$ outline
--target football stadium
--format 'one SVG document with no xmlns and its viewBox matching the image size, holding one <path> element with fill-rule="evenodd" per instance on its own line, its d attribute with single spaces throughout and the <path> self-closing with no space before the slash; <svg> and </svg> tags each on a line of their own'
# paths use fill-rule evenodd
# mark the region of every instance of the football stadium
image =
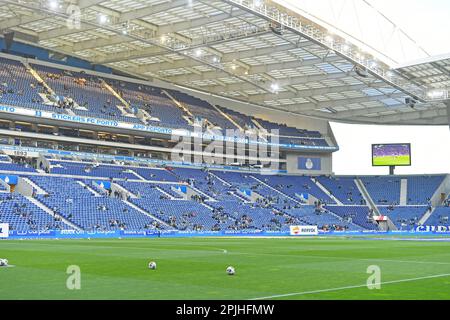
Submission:
<svg viewBox="0 0 450 320">
<path fill-rule="evenodd" d="M 412 174 L 395 174 L 405 168 L 414 169 L 418 147 L 414 140 L 382 139 L 351 151 L 367 158 L 367 173 L 336 174 L 335 159 L 342 151 L 333 124 L 390 126 L 403 133 L 412 126 L 448 128 L 450 124 L 450 54 L 432 55 L 367 0 L 321 0 L 322 7 L 313 7 L 312 1 L 241 0 L 0 0 L 0 300 L 450 300 L 450 164 L 443 172 L 423 171 Z M 374 35 L 351 35 L 349 29 L 326 18 L 330 7 L 378 26 Z M 449 150 L 447 129 L 443 136 L 427 136 L 430 141 L 444 141 L 438 149 Z M 429 156 L 429 169 L 439 159 Z M 371 169 L 382 169 L 384 174 L 373 175 Z M 179 310 L 185 314 L 208 310 Z M 381 37 L 385 44 L 370 42 Z"/>
</svg>

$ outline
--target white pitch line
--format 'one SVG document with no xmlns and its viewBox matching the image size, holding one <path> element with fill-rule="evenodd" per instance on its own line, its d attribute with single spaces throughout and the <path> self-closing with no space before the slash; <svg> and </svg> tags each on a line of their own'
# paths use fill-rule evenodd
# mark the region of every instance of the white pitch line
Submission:
<svg viewBox="0 0 450 320">
<path fill-rule="evenodd" d="M 344 287 L 332 288 L 310 291 L 292 293 L 276 295 L 263 297 L 248 299 L 251 300 L 266 300 L 270 299 L 288 297 L 293 296 L 313 294 L 320 293 L 328 292 L 345 290 L 359 288 L 367 287 L 367 284 L 361 285 L 348 286 Z M 417 281 L 421 280 L 437 278 L 448 277 L 450 276 L 450 274 L 440 274 L 436 275 L 414 278 L 397 280 L 389 281 L 378 283 L 370 284 L 370 286 L 383 285 L 399 283 Z"/>
<path fill-rule="evenodd" d="M 294 256 L 289 254 L 261 253 L 241 252 L 237 252 L 233 251 L 233 254 L 237 255 L 258 256 L 272 256 L 289 257 L 293 257 L 298 258 L 303 257 L 310 258 L 325 259 L 329 260 L 330 258 L 335 259 L 347 260 L 358 261 L 377 261 L 384 262 L 407 263 L 418 264 L 439 265 L 450 265 L 450 262 L 425 261 L 407 260 L 384 259 L 374 258 L 353 258 L 349 257 L 327 256 L 323 256 L 309 255 L 299 254 L 298 256 Z"/>
</svg>

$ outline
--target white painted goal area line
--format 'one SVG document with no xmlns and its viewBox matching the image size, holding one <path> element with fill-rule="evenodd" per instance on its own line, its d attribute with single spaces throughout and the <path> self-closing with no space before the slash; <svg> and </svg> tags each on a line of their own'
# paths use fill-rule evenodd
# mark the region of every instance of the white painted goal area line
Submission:
<svg viewBox="0 0 450 320">
<path fill-rule="evenodd" d="M 283 294 L 254 298 L 248 300 L 266 300 L 270 299 L 287 297 L 305 295 L 321 293 L 337 291 L 367 287 L 368 287 L 367 282 L 366 284 L 331 288 L 316 290 L 300 292 Z M 378 285 L 384 285 L 416 281 L 429 279 L 449 277 L 450 273 L 445 274 L 441 274 L 421 277 L 405 279 L 395 280 L 377 283 L 370 284 L 371 287 L 374 287 Z"/>
</svg>

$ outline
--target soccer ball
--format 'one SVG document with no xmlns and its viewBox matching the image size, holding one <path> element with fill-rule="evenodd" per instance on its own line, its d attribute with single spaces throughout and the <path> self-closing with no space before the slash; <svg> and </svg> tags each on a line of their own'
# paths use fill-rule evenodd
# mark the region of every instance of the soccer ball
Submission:
<svg viewBox="0 0 450 320">
<path fill-rule="evenodd" d="M 6 259 L 0 259 L 0 267 L 3 266 L 8 266 L 8 260 Z"/>
<path fill-rule="evenodd" d="M 148 266 L 149 269 L 154 270 L 156 269 L 156 262 L 153 262 L 153 261 L 149 263 Z"/>
<path fill-rule="evenodd" d="M 229 266 L 226 270 L 227 274 L 230 275 L 234 275 L 235 273 L 235 268 L 231 266 Z"/>
</svg>

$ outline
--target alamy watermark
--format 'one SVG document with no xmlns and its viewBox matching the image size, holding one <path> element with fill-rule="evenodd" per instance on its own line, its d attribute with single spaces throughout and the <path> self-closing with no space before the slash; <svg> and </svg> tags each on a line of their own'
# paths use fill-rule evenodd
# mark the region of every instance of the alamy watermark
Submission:
<svg viewBox="0 0 450 320">
<path fill-rule="evenodd" d="M 369 290 L 375 290 L 373 289 L 380 290 L 381 288 L 381 269 L 379 266 L 375 265 L 369 265 L 367 269 L 366 273 L 371 275 L 368 278 L 366 283 Z"/>
<path fill-rule="evenodd" d="M 248 166 L 256 169 L 260 169 L 261 173 L 266 173 L 278 170 L 280 161 L 279 142 L 279 134 L 278 129 L 263 133 L 257 130 L 248 130 L 244 132 L 240 130 L 227 129 L 223 132 L 222 130 L 206 129 L 205 132 L 201 126 L 195 126 L 193 132 L 188 136 L 181 136 L 173 134 L 171 140 L 177 142 L 176 146 L 172 148 L 171 157 L 170 161 L 199 164 L 216 165 L 227 165 Z"/>
<path fill-rule="evenodd" d="M 66 286 L 68 290 L 81 290 L 81 270 L 79 266 L 75 265 L 71 265 L 67 268 L 66 272 L 69 276 L 66 281 Z"/>
</svg>

